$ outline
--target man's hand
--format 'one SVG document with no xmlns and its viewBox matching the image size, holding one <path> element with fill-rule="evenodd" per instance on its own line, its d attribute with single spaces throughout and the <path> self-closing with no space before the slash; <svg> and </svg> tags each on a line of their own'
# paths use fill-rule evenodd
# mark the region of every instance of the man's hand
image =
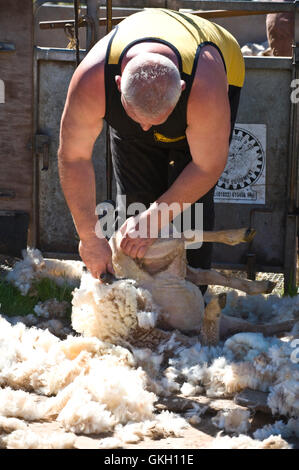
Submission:
<svg viewBox="0 0 299 470">
<path fill-rule="evenodd" d="M 114 274 L 112 262 L 112 252 L 109 244 L 105 238 L 98 238 L 96 237 L 86 241 L 80 241 L 79 248 L 79 253 L 88 270 L 89 270 L 93 277 L 100 280 L 100 274 L 108 272 Z"/>
<path fill-rule="evenodd" d="M 138 216 L 128 218 L 119 230 L 122 235 L 122 239 L 120 243 L 120 247 L 124 253 L 132 258 L 143 258 L 149 246 L 153 244 L 156 239 L 155 237 L 149 237 L 150 232 L 149 219 L 149 215 L 145 212 Z"/>
</svg>

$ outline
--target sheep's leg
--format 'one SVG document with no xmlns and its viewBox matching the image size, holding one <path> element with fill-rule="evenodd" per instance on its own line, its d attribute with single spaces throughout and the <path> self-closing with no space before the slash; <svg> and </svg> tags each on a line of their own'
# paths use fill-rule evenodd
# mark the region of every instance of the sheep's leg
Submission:
<svg viewBox="0 0 299 470">
<path fill-rule="evenodd" d="M 256 233 L 256 229 L 246 228 L 240 228 L 242 229 L 237 229 L 214 231 L 205 231 L 201 232 L 191 231 L 190 233 L 187 231 L 184 232 L 185 245 L 188 249 L 189 244 L 200 242 L 215 242 L 222 243 L 230 245 L 236 245 L 240 243 L 248 242 L 252 241 Z"/>
<path fill-rule="evenodd" d="M 222 314 L 220 321 L 220 338 L 224 339 L 237 333 L 244 332 L 252 332 L 261 333 L 265 336 L 272 336 L 281 332 L 290 331 L 298 320 L 292 320 L 276 323 L 270 324 L 254 324 L 236 317 L 232 317 Z"/>
<path fill-rule="evenodd" d="M 199 268 L 195 268 L 188 266 L 187 267 L 186 279 L 197 285 L 217 285 L 229 287 L 239 290 L 243 291 L 250 295 L 254 295 L 262 293 L 266 293 L 267 294 L 272 292 L 276 284 L 275 282 L 265 280 L 259 281 L 253 281 L 245 279 L 240 279 L 227 276 L 215 270 L 204 270 Z"/>
<path fill-rule="evenodd" d="M 203 231 L 203 242 L 217 242 L 226 244 L 231 245 L 236 245 L 240 243 L 248 242 L 252 241 L 256 233 L 256 229 L 244 228 L 239 229 L 228 230 L 214 231 Z"/>
<path fill-rule="evenodd" d="M 201 344 L 206 345 L 217 345 L 219 341 L 220 337 L 220 324 L 221 310 L 225 307 L 226 303 L 226 294 L 222 293 L 217 296 L 212 298 L 205 308 L 202 327 L 200 333 L 200 340 Z"/>
</svg>

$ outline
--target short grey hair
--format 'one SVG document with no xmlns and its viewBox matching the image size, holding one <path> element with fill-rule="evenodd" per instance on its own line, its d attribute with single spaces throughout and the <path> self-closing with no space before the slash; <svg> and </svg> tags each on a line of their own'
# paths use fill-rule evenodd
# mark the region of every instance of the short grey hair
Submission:
<svg viewBox="0 0 299 470">
<path fill-rule="evenodd" d="M 121 83 L 121 92 L 126 102 L 139 112 L 144 116 L 153 117 L 157 117 L 165 113 L 170 109 L 175 107 L 180 97 L 182 91 L 180 74 L 178 69 L 172 61 L 166 57 L 156 53 L 142 53 L 130 60 L 123 71 Z"/>
</svg>

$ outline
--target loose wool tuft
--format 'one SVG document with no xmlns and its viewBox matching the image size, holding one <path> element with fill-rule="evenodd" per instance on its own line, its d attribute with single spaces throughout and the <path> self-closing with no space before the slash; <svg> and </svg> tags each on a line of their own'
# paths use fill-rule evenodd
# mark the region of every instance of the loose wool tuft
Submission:
<svg viewBox="0 0 299 470">
<path fill-rule="evenodd" d="M 248 333 L 239 333 L 226 340 L 223 347 L 229 349 L 233 354 L 235 359 L 239 360 L 248 361 L 252 360 L 256 355 L 267 349 L 268 345 L 268 341 L 264 338 L 262 334 L 258 333 L 254 334 Z"/>
<path fill-rule="evenodd" d="M 137 312 L 137 316 L 138 326 L 141 328 L 145 329 L 149 329 L 154 328 L 157 322 L 157 318 L 158 316 L 157 312 L 153 312 L 149 311 L 147 312 Z"/>
<path fill-rule="evenodd" d="M 227 299 L 226 306 L 223 310 L 223 313 L 232 316 L 239 317 L 254 323 L 266 323 L 270 322 L 274 323 L 281 322 L 288 320 L 298 319 L 299 315 L 299 300 L 298 296 L 292 297 L 281 297 L 275 294 L 271 294 L 266 296 L 261 294 L 250 296 L 238 291 L 232 291 L 227 293 Z"/>
<path fill-rule="evenodd" d="M 43 278 L 49 278 L 54 280 L 59 286 L 67 283 L 71 286 L 79 285 L 83 270 L 84 264 L 79 261 L 65 261 L 44 259 L 40 251 L 36 249 L 27 248 L 29 249 L 22 251 L 23 260 L 16 262 L 12 270 L 8 272 L 6 279 L 14 284 L 20 290 L 23 295 L 27 294 L 32 286 L 32 281 Z"/>
<path fill-rule="evenodd" d="M 171 437 L 180 437 L 183 435 L 183 431 L 189 427 L 188 421 L 173 413 L 168 411 L 163 411 L 153 419 L 137 423 L 129 423 L 123 426 L 118 424 L 115 429 L 115 435 L 122 443 L 136 443 L 143 439 L 146 437 L 153 439 L 157 439 Z"/>
<path fill-rule="evenodd" d="M 30 289 L 32 285 L 32 281 L 36 278 L 37 272 L 41 272 L 45 266 L 45 262 L 40 251 L 36 249 L 28 249 L 27 251 L 23 250 L 22 254 L 24 259 L 15 263 L 14 268 L 8 272 L 7 276 L 7 280 L 13 283 L 17 287 L 18 287 L 22 294 L 26 295 Z"/>
<path fill-rule="evenodd" d="M 151 349 L 147 348 L 132 348 L 133 355 L 136 361 L 136 364 L 146 371 L 149 376 L 153 378 L 159 374 L 161 368 L 161 364 L 163 360 L 163 354 L 155 354 Z"/>
<path fill-rule="evenodd" d="M 68 302 L 64 301 L 58 301 L 58 300 L 54 298 L 55 299 L 50 299 L 44 302 L 39 302 L 35 305 L 34 310 L 37 316 L 43 318 L 47 319 L 56 318 L 64 318 L 69 305 Z"/>
<path fill-rule="evenodd" d="M 30 430 L 16 430 L 10 434 L 6 437 L 1 437 L 7 449 L 69 449 L 74 447 L 74 443 L 77 437 L 75 434 L 69 433 L 62 433 L 57 432 L 48 434 L 46 436 L 42 436 L 38 433 L 34 432 Z"/>
<path fill-rule="evenodd" d="M 0 415 L 6 417 L 11 417 L 22 418 L 28 421 L 34 421 L 42 419 L 47 416 L 51 401 L 51 399 L 42 399 L 36 395 L 20 390 L 14 390 L 9 387 L 0 390 Z"/>
<path fill-rule="evenodd" d="M 16 430 L 23 430 L 27 429 L 27 424 L 23 421 L 19 419 L 15 418 L 9 418 L 2 416 L 0 416 L 0 433 L 5 432 L 3 433 L 8 433 L 12 432 Z"/>
<path fill-rule="evenodd" d="M 291 418 L 285 425 L 282 420 L 278 421 L 271 425 L 267 425 L 263 427 L 256 430 L 253 434 L 254 438 L 261 440 L 265 439 L 273 435 L 279 435 L 283 438 L 288 438 L 294 436 L 299 437 L 299 419 L 295 419 Z"/>
<path fill-rule="evenodd" d="M 270 407 L 273 414 L 277 413 L 281 415 L 296 417 L 299 418 L 299 373 L 297 373 L 297 377 L 293 377 L 280 383 L 271 387 L 271 391 L 268 398 L 268 406 Z"/>
<path fill-rule="evenodd" d="M 210 448 L 215 449 L 291 449 L 292 447 L 283 439 L 279 436 L 271 436 L 266 439 L 262 441 L 257 440 L 253 439 L 246 435 L 241 435 L 237 437 L 222 436 L 220 432 L 212 443 Z"/>
<path fill-rule="evenodd" d="M 230 432 L 238 434 L 242 434 L 247 433 L 250 427 L 250 421 L 249 423 L 250 413 L 248 410 L 244 410 L 236 408 L 228 411 L 219 411 L 216 416 L 212 418 L 212 423 L 220 429 L 224 429 L 226 432 Z"/>
</svg>

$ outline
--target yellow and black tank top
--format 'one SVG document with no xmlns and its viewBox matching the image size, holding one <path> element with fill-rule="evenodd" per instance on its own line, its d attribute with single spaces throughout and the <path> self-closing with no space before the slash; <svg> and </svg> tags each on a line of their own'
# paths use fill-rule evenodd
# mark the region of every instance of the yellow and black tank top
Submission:
<svg viewBox="0 0 299 470">
<path fill-rule="evenodd" d="M 215 47 L 221 55 L 227 75 L 228 82 L 230 86 L 242 87 L 244 82 L 245 70 L 243 57 L 239 46 L 235 38 L 222 27 L 195 15 L 165 9 L 151 8 L 134 14 L 122 21 L 116 28 L 107 48 L 105 70 L 106 113 L 105 118 L 106 122 L 116 131 L 120 138 L 141 139 L 163 145 L 168 144 L 177 146 L 186 145 L 185 131 L 187 126 L 186 115 L 188 99 L 196 69 L 200 51 L 202 47 L 209 44 Z M 142 42 L 155 42 L 162 43 L 170 47 L 175 53 L 178 60 L 181 77 L 186 83 L 186 88 L 182 93 L 180 99 L 175 108 L 165 123 L 155 126 L 146 132 L 141 129 L 140 125 L 127 116 L 120 101 L 120 95 L 115 82 L 115 76 L 121 74 L 121 64 L 123 56 L 132 46 Z"/>
</svg>

